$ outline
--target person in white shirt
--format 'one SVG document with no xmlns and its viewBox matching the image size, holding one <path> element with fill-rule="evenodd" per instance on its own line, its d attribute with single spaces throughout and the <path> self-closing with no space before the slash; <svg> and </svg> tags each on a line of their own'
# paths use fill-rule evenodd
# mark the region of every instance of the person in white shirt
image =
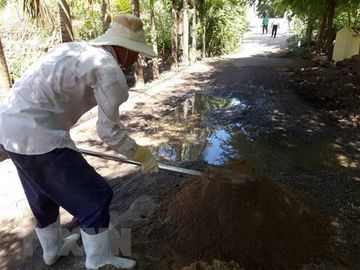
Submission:
<svg viewBox="0 0 360 270">
<path fill-rule="evenodd" d="M 274 17 L 276 18 L 272 21 L 271 27 L 272 25 L 272 33 L 271 37 L 276 38 L 278 28 L 280 28 L 280 23 L 278 17 Z"/>
<path fill-rule="evenodd" d="M 47 266 L 55 263 L 60 256 L 68 254 L 80 235 L 74 234 L 64 239 L 60 233 L 59 206 L 63 207 L 79 221 L 81 229 L 81 235 L 86 255 L 86 268 L 95 270 L 107 263 L 122 269 L 132 269 L 137 265 L 135 261 L 115 256 L 110 253 L 109 224 L 110 220 L 109 209 L 113 194 L 111 187 L 84 159 L 69 136 L 69 130 L 85 112 L 98 105 L 97 131 L 101 139 L 113 149 L 131 159 L 141 162 L 143 171 L 147 173 L 159 171 L 157 161 L 148 148 L 139 145 L 126 134 L 125 127 L 120 123 L 119 106 L 128 99 L 128 87 L 121 68 L 127 68 L 137 61 L 139 54 L 152 59 L 157 56 L 150 46 L 146 44 L 142 21 L 135 16 L 119 14 L 104 34 L 89 42 L 77 42 L 65 43 L 50 51 L 13 85 L 13 93 L 8 102 L 0 110 L 0 145 L 15 164 L 31 209 L 37 221 L 36 232 L 43 250 L 43 258 Z"/>
</svg>

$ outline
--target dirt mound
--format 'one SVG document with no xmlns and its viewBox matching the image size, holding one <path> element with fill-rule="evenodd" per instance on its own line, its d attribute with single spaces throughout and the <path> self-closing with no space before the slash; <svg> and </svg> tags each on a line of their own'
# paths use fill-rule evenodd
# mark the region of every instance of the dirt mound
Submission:
<svg viewBox="0 0 360 270">
<path fill-rule="evenodd" d="M 360 55 L 355 55 L 351 57 L 351 58 L 336 62 L 336 67 L 338 67 L 340 69 L 344 69 L 354 73 L 355 74 L 360 77 Z"/>
<path fill-rule="evenodd" d="M 225 166 L 207 169 L 204 179 L 193 180 L 183 187 L 168 205 L 167 215 L 178 233 L 174 241 L 176 250 L 185 258 L 191 262 L 199 260 L 211 261 L 215 258 L 226 261 L 235 260 L 247 269 L 297 269 L 300 265 L 312 262 L 318 262 L 331 256 L 330 243 L 328 232 L 328 221 L 317 211 L 311 207 L 299 196 L 264 177 L 257 174 L 255 170 L 242 161 L 237 161 Z"/>
<path fill-rule="evenodd" d="M 312 67 L 302 68 L 295 71 L 291 77 L 290 84 L 289 86 L 294 89 L 304 100 L 310 103 L 317 108 L 331 110 L 341 110 L 345 109 L 351 112 L 359 113 L 360 97 L 360 78 L 354 75 L 346 69 L 329 68 L 324 66 L 314 66 Z"/>
</svg>

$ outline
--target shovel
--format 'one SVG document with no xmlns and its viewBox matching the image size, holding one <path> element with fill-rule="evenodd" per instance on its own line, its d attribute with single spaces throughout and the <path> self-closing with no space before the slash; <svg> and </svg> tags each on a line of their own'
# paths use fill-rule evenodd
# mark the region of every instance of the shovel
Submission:
<svg viewBox="0 0 360 270">
<path fill-rule="evenodd" d="M 141 163 L 139 162 L 128 159 L 125 157 L 105 154 L 98 152 L 93 151 L 84 149 L 78 149 L 80 153 L 87 155 L 93 156 L 104 159 L 117 161 L 130 164 L 141 166 Z M 168 171 L 181 173 L 194 176 L 202 176 L 203 174 L 202 172 L 194 170 L 179 167 L 158 163 L 159 169 L 166 170 Z"/>
</svg>

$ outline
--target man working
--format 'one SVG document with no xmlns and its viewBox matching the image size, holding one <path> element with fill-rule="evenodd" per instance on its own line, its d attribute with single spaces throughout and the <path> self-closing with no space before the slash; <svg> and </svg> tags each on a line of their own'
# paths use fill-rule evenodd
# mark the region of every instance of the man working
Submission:
<svg viewBox="0 0 360 270">
<path fill-rule="evenodd" d="M 141 162 L 144 173 L 159 171 L 157 161 L 146 147 L 140 146 L 126 134 L 124 127 L 121 123 L 118 108 L 128 97 L 128 87 L 121 68 L 127 68 L 137 61 L 139 53 L 146 57 L 153 58 L 158 55 L 146 43 L 142 22 L 138 17 L 121 14 L 116 16 L 110 27 L 105 33 L 89 43 L 83 42 L 65 43 L 50 51 L 13 86 L 13 94 L 9 101 L 0 111 L 0 144 L 15 164 L 31 209 L 37 221 L 36 232 L 43 250 L 43 257 L 46 264 L 51 265 L 62 255 L 66 255 L 79 238 L 78 233 L 63 239 L 60 233 L 59 206 L 63 207 L 79 221 L 81 229 L 81 235 L 86 255 L 86 268 L 95 269 L 107 264 L 124 269 L 135 268 L 135 261 L 114 256 L 110 253 L 109 224 L 109 206 L 112 199 L 113 191 L 106 181 L 90 166 L 79 152 L 69 135 L 69 130 L 85 112 L 98 105 L 97 131 L 101 139 L 113 149 L 131 159 Z"/>
</svg>

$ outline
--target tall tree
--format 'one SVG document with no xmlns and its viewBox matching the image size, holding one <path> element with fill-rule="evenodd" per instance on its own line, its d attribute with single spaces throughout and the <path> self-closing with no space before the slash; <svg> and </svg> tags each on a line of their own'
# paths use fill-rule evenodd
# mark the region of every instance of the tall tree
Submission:
<svg viewBox="0 0 360 270">
<path fill-rule="evenodd" d="M 189 22 L 188 15 L 189 9 L 188 0 L 183 0 L 183 35 L 182 42 L 183 58 L 183 62 L 186 66 L 187 65 L 189 64 Z"/>
<path fill-rule="evenodd" d="M 9 73 L 6 61 L 5 55 L 3 50 L 3 46 L 0 37 L 0 83 L 0 94 L 6 93 L 10 89 L 11 85 Z"/>
<path fill-rule="evenodd" d="M 313 19 L 309 16 L 308 15 L 307 21 L 306 38 L 306 42 L 308 49 L 310 49 L 312 40 L 313 28 Z"/>
<path fill-rule="evenodd" d="M 0 38 L 0 95 L 4 93 L 4 94 L 10 89 L 11 85 L 10 77 L 8 68 L 4 52 L 3 47 L 1 40 L 1 36 Z M 0 11 L 5 7 L 7 3 L 6 1 L 2 1 L 1 3 L 0 1 Z"/>
<path fill-rule="evenodd" d="M 333 48 L 334 32 L 333 23 L 335 12 L 336 4 L 336 0 L 329 0 L 328 3 L 327 23 L 327 56 L 329 60 L 332 59 Z"/>
<path fill-rule="evenodd" d="M 86 3 L 86 9 L 91 12 L 93 11 L 93 0 L 87 0 Z"/>
<path fill-rule="evenodd" d="M 102 12 L 102 16 L 103 32 L 105 32 L 109 27 L 111 22 L 110 7 L 110 0 L 102 0 L 101 10 Z"/>
<path fill-rule="evenodd" d="M 72 26 L 70 11 L 70 8 L 66 0 L 59 0 L 59 6 L 60 22 L 61 32 L 62 42 L 70 42 L 74 40 L 74 36 Z"/>
<path fill-rule="evenodd" d="M 151 30 L 151 36 L 152 46 L 155 53 L 158 53 L 157 44 L 157 36 L 156 23 L 154 11 L 154 0 L 150 0 L 150 10 Z M 154 58 L 152 61 L 152 67 L 153 79 L 155 79 L 159 78 L 159 69 L 158 58 Z"/>
<path fill-rule="evenodd" d="M 316 52 L 317 54 L 321 53 L 323 45 L 323 39 L 325 27 L 326 21 L 326 19 L 327 17 L 325 13 L 321 18 L 319 22 L 318 32 L 317 41 Z"/>
<path fill-rule="evenodd" d="M 172 0 L 172 53 L 173 67 L 175 67 L 175 69 L 178 65 L 178 19 L 177 2 L 176 0 Z"/>
<path fill-rule="evenodd" d="M 202 26 L 202 42 L 201 56 L 203 60 L 206 56 L 206 32 L 207 16 L 206 16 L 208 12 L 208 4 L 207 6 L 208 1 L 206 0 L 200 0 L 198 1 L 199 7 L 199 19 Z"/>
<path fill-rule="evenodd" d="M 192 62 L 194 62 L 196 61 L 196 57 L 197 39 L 197 18 L 196 14 L 197 14 L 196 4 L 196 0 L 192 0 L 192 7 L 193 5 L 192 14 L 192 30 L 191 34 L 192 40 L 191 52 L 190 57 Z"/>
<path fill-rule="evenodd" d="M 140 18 L 140 7 L 139 0 L 131 0 L 132 7 L 132 11 L 133 15 Z"/>
<path fill-rule="evenodd" d="M 144 83 L 144 69 L 143 67 L 145 62 L 143 57 L 139 55 L 138 57 L 138 61 L 139 62 L 135 63 L 135 81 L 136 85 L 143 85 Z M 132 5 L 132 9 L 133 15 L 134 15 L 140 18 L 140 9 L 139 0 L 131 0 Z"/>
</svg>

